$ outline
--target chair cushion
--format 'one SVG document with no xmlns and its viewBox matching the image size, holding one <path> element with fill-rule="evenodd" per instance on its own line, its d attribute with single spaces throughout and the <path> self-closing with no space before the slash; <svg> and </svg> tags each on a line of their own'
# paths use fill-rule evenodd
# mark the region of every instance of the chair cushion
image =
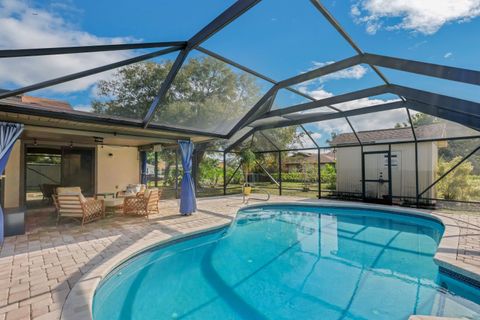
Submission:
<svg viewBox="0 0 480 320">
<path fill-rule="evenodd" d="M 156 198 L 158 198 L 158 194 L 159 190 L 158 188 L 149 188 L 151 189 L 146 189 L 145 193 L 144 194 L 145 198 L 149 198 L 150 197 L 152 193 L 156 193 Z"/>
<path fill-rule="evenodd" d="M 57 190 L 57 194 L 62 195 L 75 195 L 81 193 L 81 188 L 79 187 L 58 187 Z"/>
<path fill-rule="evenodd" d="M 60 211 L 61 216 L 68 217 L 79 217 L 79 218 L 83 217 L 83 211 L 71 210 L 66 210 L 64 211 Z"/>
<path fill-rule="evenodd" d="M 135 194 L 139 192 L 141 188 L 139 184 L 129 184 L 126 189 L 126 194 Z"/>
<path fill-rule="evenodd" d="M 137 194 L 134 190 L 130 189 L 127 188 L 127 189 L 123 195 L 124 197 L 135 196 Z"/>
<path fill-rule="evenodd" d="M 148 198 L 152 189 L 145 189 L 144 193 L 144 197 L 147 198 Z"/>
<path fill-rule="evenodd" d="M 80 201 L 83 203 L 86 202 L 86 199 L 81 192 L 81 188 L 79 187 L 60 187 L 58 188 L 57 189 L 57 194 L 60 195 L 77 195 L 80 197 Z"/>
</svg>

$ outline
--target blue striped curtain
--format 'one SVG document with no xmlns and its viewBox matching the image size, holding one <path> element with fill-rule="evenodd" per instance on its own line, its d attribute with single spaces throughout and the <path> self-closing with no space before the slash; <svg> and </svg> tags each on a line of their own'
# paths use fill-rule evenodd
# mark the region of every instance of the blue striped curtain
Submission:
<svg viewBox="0 0 480 320">
<path fill-rule="evenodd" d="M 179 141 L 179 145 L 181 156 L 183 170 L 184 172 L 181 184 L 180 203 L 180 213 L 183 215 L 190 215 L 197 210 L 194 182 L 192 175 L 192 158 L 194 147 L 192 141 L 184 141 Z"/>
<path fill-rule="evenodd" d="M 7 164 L 11 151 L 15 142 L 23 131 L 23 124 L 13 123 L 0 122 L 0 172 L 3 173 Z M 0 243 L 2 243 L 4 239 L 4 217 L 2 205 L 0 207 Z"/>
</svg>

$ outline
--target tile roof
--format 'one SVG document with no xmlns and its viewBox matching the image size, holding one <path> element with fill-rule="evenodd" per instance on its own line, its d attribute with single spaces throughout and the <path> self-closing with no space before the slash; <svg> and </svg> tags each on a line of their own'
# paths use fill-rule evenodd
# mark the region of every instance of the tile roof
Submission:
<svg viewBox="0 0 480 320">
<path fill-rule="evenodd" d="M 381 130 L 374 130 L 357 132 L 359 139 L 364 143 L 375 143 L 397 141 L 413 141 L 413 136 L 411 127 L 404 127 L 400 128 L 396 128 Z M 434 137 L 437 138 L 442 138 L 446 137 L 446 123 L 435 123 L 416 127 L 415 132 L 418 139 L 426 139 Z M 330 145 L 335 146 L 341 145 L 358 144 L 358 141 L 353 133 L 343 133 L 338 135 L 331 141 Z"/>
<path fill-rule="evenodd" d="M 4 100 L 13 103 L 20 104 L 24 106 L 37 107 L 55 110 L 60 110 L 67 111 L 74 110 L 72 106 L 67 102 L 59 100 L 45 98 L 41 97 L 37 97 L 25 95 L 19 95 L 7 98 Z M 0 93 L 7 92 L 9 90 L 0 89 Z"/>
<path fill-rule="evenodd" d="M 315 153 L 301 152 L 294 153 L 296 154 L 290 156 L 285 160 L 285 164 L 299 164 L 307 162 L 310 163 L 316 163 L 317 161 L 317 154 Z M 323 163 L 335 163 L 335 155 L 332 151 L 327 153 L 321 153 L 320 156 L 320 162 Z"/>
<path fill-rule="evenodd" d="M 44 107 L 57 109 L 68 110 L 73 110 L 73 108 L 68 102 L 57 100 L 45 98 L 36 97 L 28 96 L 23 95 L 22 97 L 21 95 L 21 102 L 28 105 Z"/>
</svg>

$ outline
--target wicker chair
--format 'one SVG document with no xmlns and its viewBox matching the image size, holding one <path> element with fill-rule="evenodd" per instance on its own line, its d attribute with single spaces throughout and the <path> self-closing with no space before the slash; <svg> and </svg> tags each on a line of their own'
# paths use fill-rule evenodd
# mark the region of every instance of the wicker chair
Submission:
<svg viewBox="0 0 480 320">
<path fill-rule="evenodd" d="M 152 213 L 159 213 L 159 208 L 158 204 L 160 196 L 160 192 L 158 188 L 153 188 L 151 189 L 147 189 L 144 194 L 142 194 L 135 196 L 129 196 L 124 198 L 124 214 L 129 215 L 146 216 L 148 219 L 148 215 Z"/>
<path fill-rule="evenodd" d="M 52 199 L 52 197 L 55 193 L 56 188 L 60 186 L 56 184 L 40 184 L 39 186 L 40 190 L 42 193 L 43 200 L 51 201 Z"/>
<path fill-rule="evenodd" d="M 143 194 L 147 188 L 145 184 L 131 184 L 127 186 L 127 189 L 122 191 L 118 191 L 116 194 L 116 198 L 124 198 L 130 196 L 138 196 L 143 195 Z M 136 189 L 136 191 L 131 191 L 134 189 Z"/>
<path fill-rule="evenodd" d="M 83 196 L 79 187 L 74 187 L 70 188 L 57 188 L 57 202 L 58 210 L 57 223 L 59 222 L 60 218 L 65 217 L 80 219 L 82 226 L 86 223 L 99 219 L 104 217 L 104 209 L 103 200 L 97 200 L 91 198 L 87 199 Z"/>
<path fill-rule="evenodd" d="M 55 212 L 58 218 L 59 210 L 60 210 L 58 202 L 58 196 L 55 194 L 54 194 L 50 197 L 52 197 L 52 201 L 54 205 L 55 209 Z"/>
</svg>

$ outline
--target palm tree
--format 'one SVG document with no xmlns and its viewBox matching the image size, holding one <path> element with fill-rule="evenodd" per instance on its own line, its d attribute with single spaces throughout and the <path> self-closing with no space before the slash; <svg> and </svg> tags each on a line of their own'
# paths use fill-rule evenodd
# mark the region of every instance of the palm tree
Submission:
<svg viewBox="0 0 480 320">
<path fill-rule="evenodd" d="M 256 155 L 251 149 L 247 148 L 244 149 L 239 152 L 240 161 L 240 165 L 241 164 L 244 176 L 245 182 L 244 186 L 246 187 L 250 187 L 250 185 L 248 181 L 248 175 L 249 173 L 253 168 L 255 164 L 256 160 Z"/>
</svg>

